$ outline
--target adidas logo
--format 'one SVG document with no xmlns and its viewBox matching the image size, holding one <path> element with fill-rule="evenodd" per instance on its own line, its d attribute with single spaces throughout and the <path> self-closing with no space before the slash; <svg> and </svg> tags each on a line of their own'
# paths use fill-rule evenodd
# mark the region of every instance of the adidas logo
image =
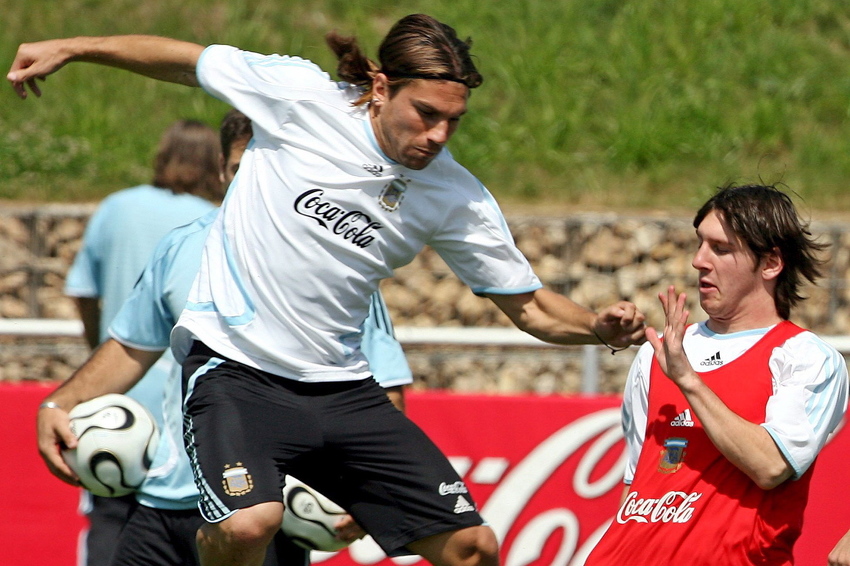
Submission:
<svg viewBox="0 0 850 566">
<path fill-rule="evenodd" d="M 362 164 L 363 169 L 375 176 L 381 176 L 383 172 L 383 168 L 381 165 L 373 164 Z"/>
<path fill-rule="evenodd" d="M 723 364 L 722 360 L 720 358 L 720 352 L 718 352 L 708 358 L 699 363 L 702 366 L 719 366 Z"/>
<path fill-rule="evenodd" d="M 465 498 L 461 494 L 457 499 L 454 509 L 454 513 L 457 514 L 474 511 L 475 509 L 473 505 Z"/>
<path fill-rule="evenodd" d="M 694 423 L 691 417 L 690 409 L 686 409 L 678 415 L 670 422 L 670 426 L 677 427 L 693 427 Z"/>
</svg>

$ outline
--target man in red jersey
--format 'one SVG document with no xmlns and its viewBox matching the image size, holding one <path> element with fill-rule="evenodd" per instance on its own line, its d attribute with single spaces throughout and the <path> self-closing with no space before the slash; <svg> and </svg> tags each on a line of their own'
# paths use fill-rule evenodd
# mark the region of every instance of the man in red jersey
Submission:
<svg viewBox="0 0 850 566">
<path fill-rule="evenodd" d="M 624 395 L 623 420 L 629 458 L 625 479 L 627 491 L 613 522 L 587 560 L 586 565 L 792 565 L 793 546 L 800 533 L 814 459 L 846 411 L 848 384 L 846 364 L 837 351 L 813 334 L 789 322 L 791 308 L 802 299 L 798 291 L 804 278 L 812 282 L 819 274 L 818 252 L 826 247 L 814 241 L 788 196 L 773 186 L 750 185 L 724 187 L 700 209 L 694 220 L 699 246 L 691 264 L 699 273 L 699 299 L 709 320 L 688 326 L 684 294 L 677 294 L 672 287 L 659 295 L 666 317 L 663 340 L 655 329 L 647 329 L 648 343 L 641 348 L 631 368 Z"/>
</svg>

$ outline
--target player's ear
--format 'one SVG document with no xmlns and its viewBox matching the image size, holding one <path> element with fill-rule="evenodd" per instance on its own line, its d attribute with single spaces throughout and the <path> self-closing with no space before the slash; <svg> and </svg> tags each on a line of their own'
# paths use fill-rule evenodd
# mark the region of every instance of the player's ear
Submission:
<svg viewBox="0 0 850 566">
<path fill-rule="evenodd" d="M 381 72 L 375 74 L 373 80 L 372 89 L 373 103 L 380 105 L 389 98 L 389 85 L 387 76 Z"/>
<path fill-rule="evenodd" d="M 762 275 L 765 280 L 777 279 L 784 268 L 784 260 L 781 252 L 778 247 L 774 247 L 761 261 L 762 267 Z"/>
</svg>

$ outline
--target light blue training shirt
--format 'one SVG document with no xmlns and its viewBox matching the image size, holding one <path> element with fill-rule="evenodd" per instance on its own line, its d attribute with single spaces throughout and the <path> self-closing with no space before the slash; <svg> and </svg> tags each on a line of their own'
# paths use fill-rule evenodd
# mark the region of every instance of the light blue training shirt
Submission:
<svg viewBox="0 0 850 566">
<path fill-rule="evenodd" d="M 109 325 L 138 280 L 158 243 L 170 230 L 187 224 L 216 208 L 215 204 L 192 194 L 176 194 L 170 190 L 147 185 L 141 185 L 115 192 L 104 199 L 87 223 L 82 244 L 67 275 L 64 292 L 67 296 L 85 298 L 99 298 L 101 302 L 100 343 L 107 338 Z M 134 388 L 126 393 L 147 407 L 157 420 L 158 424 L 162 425 L 161 401 L 162 391 L 171 369 L 172 358 L 159 361 Z"/>
</svg>

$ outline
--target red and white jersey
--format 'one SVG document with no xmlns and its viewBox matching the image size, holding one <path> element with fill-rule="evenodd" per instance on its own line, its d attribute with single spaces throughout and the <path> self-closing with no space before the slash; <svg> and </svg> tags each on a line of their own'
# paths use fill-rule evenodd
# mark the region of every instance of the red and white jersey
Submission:
<svg viewBox="0 0 850 566">
<path fill-rule="evenodd" d="M 700 565 L 792 564 L 792 547 L 800 532 L 814 458 L 844 414 L 847 396 L 847 372 L 842 357 L 812 334 L 786 321 L 768 329 L 725 335 L 712 334 L 703 324 L 689 327 L 684 347 L 689 359 L 709 387 L 739 416 L 766 427 L 794 469 L 797 476 L 772 490 L 762 490 L 716 449 L 678 387 L 661 372 L 650 346 L 643 348 L 631 369 L 624 419 L 631 454 L 638 448 L 639 458 L 629 466 L 630 491 L 614 520 L 586 563 L 590 565 L 616 564 L 653 565 L 684 563 Z M 816 359 L 805 360 L 788 356 L 815 345 L 819 355 L 809 351 Z M 644 431 L 638 436 L 634 430 L 642 424 Z M 808 388 L 811 394 L 804 394 L 796 388 Z"/>
<path fill-rule="evenodd" d="M 224 356 L 274 374 L 303 381 L 335 381 L 363 379 L 370 371 L 360 348 L 361 326 L 368 313 L 370 296 L 395 269 L 409 263 L 425 245 L 430 245 L 475 293 L 515 294 L 536 290 L 542 286 L 511 237 L 501 211 L 485 187 L 444 149 L 424 170 L 411 170 L 387 158 L 379 148 L 365 107 L 351 105 L 362 93 L 346 83 L 337 83 L 313 63 L 294 57 L 259 55 L 220 45 L 205 49 L 198 64 L 198 81 L 206 91 L 244 112 L 253 121 L 254 137 L 242 158 L 238 172 L 205 245 L 202 266 L 171 340 L 175 356 L 180 360 L 194 337 Z"/>
</svg>

